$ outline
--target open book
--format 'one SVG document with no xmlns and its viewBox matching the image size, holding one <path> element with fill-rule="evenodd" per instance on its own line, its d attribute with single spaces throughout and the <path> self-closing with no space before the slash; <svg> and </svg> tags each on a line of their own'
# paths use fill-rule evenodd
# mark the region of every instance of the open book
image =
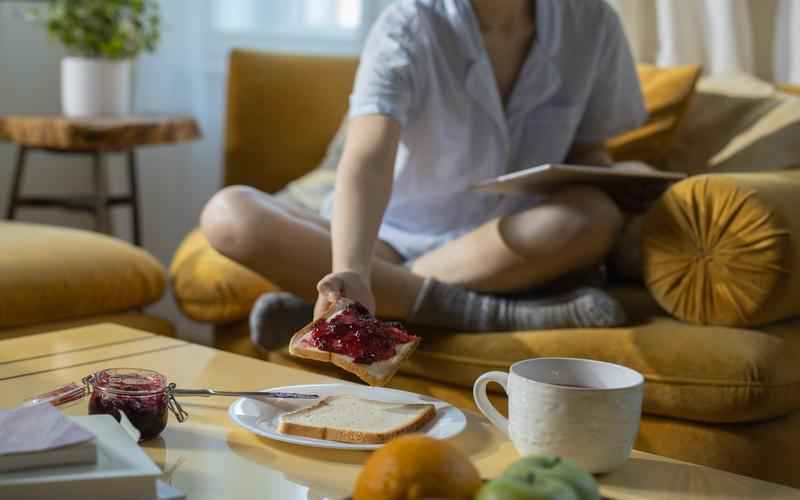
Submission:
<svg viewBox="0 0 800 500">
<path fill-rule="evenodd" d="M 546 193 L 566 184 L 584 184 L 600 186 L 623 183 L 672 183 L 685 178 L 687 174 L 668 172 L 640 170 L 634 162 L 627 167 L 619 168 L 559 164 L 548 164 L 536 166 L 480 182 L 470 188 L 476 191 L 499 193 Z"/>
</svg>

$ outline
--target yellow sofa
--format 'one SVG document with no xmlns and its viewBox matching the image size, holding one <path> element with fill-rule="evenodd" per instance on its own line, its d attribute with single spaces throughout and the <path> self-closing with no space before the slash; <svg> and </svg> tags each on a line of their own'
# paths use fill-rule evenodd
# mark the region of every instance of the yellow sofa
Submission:
<svg viewBox="0 0 800 500">
<path fill-rule="evenodd" d="M 683 323 L 666 313 L 642 284 L 631 284 L 613 288 L 631 317 L 633 326 L 606 330 L 570 330 L 477 334 L 413 330 L 424 338 L 421 348 L 392 382 L 392 386 L 429 394 L 474 409 L 470 387 L 476 376 L 486 370 L 505 369 L 516 360 L 539 356 L 564 356 L 594 358 L 623 364 L 642 372 L 646 378 L 645 414 L 636 446 L 641 450 L 800 487 L 800 411 L 800 319 L 789 318 L 758 328 L 717 327 Z M 273 193 L 318 164 L 345 111 L 357 63 L 356 59 L 281 55 L 235 50 L 230 57 L 225 145 L 225 184 L 248 184 Z M 179 305 L 190 318 L 215 325 L 215 347 L 288 364 L 299 364 L 283 352 L 261 353 L 250 342 L 246 319 L 254 300 L 263 292 L 276 289 L 268 281 L 213 251 L 198 230 L 188 235 L 177 251 L 170 268 L 171 284 Z M 647 92 L 661 84 L 673 85 L 647 102 L 652 118 L 644 128 L 609 142 L 617 158 L 641 158 L 657 164 L 664 154 L 694 84 L 691 68 L 686 68 L 679 88 L 652 68 L 639 68 Z M 722 175 L 710 180 L 747 187 L 757 199 L 760 190 L 746 174 L 741 180 Z M 304 367 L 344 376 L 326 366 L 300 364 Z M 496 402 L 504 404 L 502 396 L 495 395 Z"/>
<path fill-rule="evenodd" d="M 87 231 L 19 222 L 0 222 L 0 340 L 19 336 L 46 332 L 97 323 L 109 322 L 164 335 L 174 336 L 174 328 L 168 321 L 141 312 L 142 308 L 155 302 L 163 295 L 166 286 L 165 271 L 158 261 L 145 251 L 115 238 Z"/>
</svg>

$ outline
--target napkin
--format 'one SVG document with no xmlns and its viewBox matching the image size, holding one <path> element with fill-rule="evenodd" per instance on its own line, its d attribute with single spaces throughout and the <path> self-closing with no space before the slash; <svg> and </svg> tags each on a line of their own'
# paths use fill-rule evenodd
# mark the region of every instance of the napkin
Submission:
<svg viewBox="0 0 800 500">
<path fill-rule="evenodd" d="M 96 463 L 95 435 L 65 416 L 48 402 L 7 411 L 0 410 L 0 471 L 5 471 L 49 465 L 84 463 Z"/>
</svg>

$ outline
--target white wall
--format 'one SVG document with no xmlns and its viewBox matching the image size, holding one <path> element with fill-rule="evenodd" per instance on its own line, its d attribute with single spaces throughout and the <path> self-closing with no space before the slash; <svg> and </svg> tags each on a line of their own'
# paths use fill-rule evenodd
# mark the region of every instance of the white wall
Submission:
<svg viewBox="0 0 800 500">
<path fill-rule="evenodd" d="M 51 45 L 38 27 L 22 22 L 13 14 L 15 5 L 0 3 L 0 113 L 51 113 L 57 111 L 59 106 L 59 63 L 62 53 L 59 47 Z M 29 171 L 24 184 L 27 193 L 61 193 L 82 189 L 89 184 L 89 170 L 77 168 L 81 162 L 74 158 L 54 160 L 50 155 L 35 154 L 30 156 Z M 6 143 L 0 143 L 0 207 L 5 213 L 10 186 L 15 147 Z M 27 221 L 49 221 L 81 227 L 90 227 L 90 220 L 82 215 L 26 210 L 24 216 Z"/>
</svg>

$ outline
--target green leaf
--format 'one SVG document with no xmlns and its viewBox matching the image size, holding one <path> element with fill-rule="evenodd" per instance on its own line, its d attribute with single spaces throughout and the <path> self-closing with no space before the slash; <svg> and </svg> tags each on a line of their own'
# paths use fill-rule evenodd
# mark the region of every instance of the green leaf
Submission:
<svg viewBox="0 0 800 500">
<path fill-rule="evenodd" d="M 130 58 L 135 57 L 142 52 L 152 52 L 160 39 L 161 29 L 161 19 L 157 0 L 52 0 L 42 16 L 46 29 L 50 35 L 61 42 L 70 52 L 89 57 Z"/>
</svg>

